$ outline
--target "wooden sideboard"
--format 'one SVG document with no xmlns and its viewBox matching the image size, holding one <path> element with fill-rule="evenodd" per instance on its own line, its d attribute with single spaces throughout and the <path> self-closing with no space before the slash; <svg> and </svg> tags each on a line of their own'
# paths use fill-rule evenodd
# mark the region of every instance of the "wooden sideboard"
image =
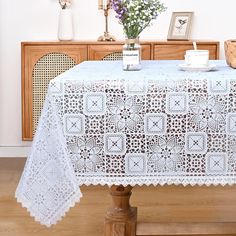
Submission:
<svg viewBox="0 0 236 236">
<path fill-rule="evenodd" d="M 21 46 L 22 64 L 22 139 L 26 141 L 32 140 L 36 128 L 43 104 L 49 81 L 61 73 L 81 62 L 87 60 L 114 60 L 121 59 L 122 55 L 122 47 L 124 42 L 120 41 L 114 42 L 78 41 L 66 41 L 64 42 L 22 42 Z M 142 49 L 142 60 L 182 60 L 184 57 L 185 51 L 192 48 L 192 41 L 141 41 Z M 207 49 L 210 53 L 210 59 L 219 59 L 219 42 L 215 41 L 197 41 L 198 49 Z"/>
</svg>

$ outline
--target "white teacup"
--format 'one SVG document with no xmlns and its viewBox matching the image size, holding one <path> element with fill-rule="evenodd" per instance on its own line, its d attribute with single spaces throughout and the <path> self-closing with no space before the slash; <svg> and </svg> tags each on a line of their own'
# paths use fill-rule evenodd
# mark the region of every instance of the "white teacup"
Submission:
<svg viewBox="0 0 236 236">
<path fill-rule="evenodd" d="M 208 66 L 209 62 L 209 51 L 207 50 L 187 50 L 185 56 L 185 62 L 187 65 L 194 66 Z"/>
</svg>

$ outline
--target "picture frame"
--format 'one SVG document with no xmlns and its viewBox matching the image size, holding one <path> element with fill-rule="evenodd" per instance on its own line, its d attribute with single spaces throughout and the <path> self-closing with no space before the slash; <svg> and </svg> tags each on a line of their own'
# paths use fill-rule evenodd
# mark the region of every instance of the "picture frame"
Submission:
<svg viewBox="0 0 236 236">
<path fill-rule="evenodd" d="M 169 28 L 167 39 L 170 40 L 189 40 L 189 37 L 191 28 L 192 20 L 194 12 L 173 12 L 172 15 Z"/>
</svg>

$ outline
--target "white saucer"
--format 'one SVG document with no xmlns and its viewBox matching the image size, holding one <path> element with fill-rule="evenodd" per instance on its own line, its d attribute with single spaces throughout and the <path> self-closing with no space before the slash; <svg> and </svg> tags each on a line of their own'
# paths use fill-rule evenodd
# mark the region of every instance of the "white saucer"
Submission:
<svg viewBox="0 0 236 236">
<path fill-rule="evenodd" d="M 216 69 L 216 65 L 212 64 L 210 64 L 207 66 L 196 66 L 184 64 L 180 64 L 179 67 L 182 70 L 187 71 L 200 72 L 204 72 L 211 71 Z"/>
</svg>

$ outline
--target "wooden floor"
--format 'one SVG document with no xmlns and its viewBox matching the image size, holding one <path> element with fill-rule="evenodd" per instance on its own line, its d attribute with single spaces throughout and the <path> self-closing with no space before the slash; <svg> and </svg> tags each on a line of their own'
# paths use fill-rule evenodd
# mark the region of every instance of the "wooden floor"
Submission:
<svg viewBox="0 0 236 236">
<path fill-rule="evenodd" d="M 3 159 L 0 159 L 0 236 L 96 236 L 103 235 L 103 218 L 110 201 L 108 193 L 108 188 L 99 186 L 82 187 L 82 191 L 84 195 L 80 203 L 70 210 L 66 217 L 61 222 L 49 229 L 37 223 L 29 216 L 28 212 L 17 203 L 14 197 L 14 192 L 20 177 L 24 164 L 24 159 Z M 236 222 L 236 186 L 232 187 L 189 187 L 175 186 L 155 187 L 151 186 L 149 187 L 135 187 L 131 201 L 133 206 L 138 206 L 138 221 L 151 223 L 152 222 L 168 223 L 173 222 L 187 222 L 191 223 L 196 222 Z"/>
</svg>

